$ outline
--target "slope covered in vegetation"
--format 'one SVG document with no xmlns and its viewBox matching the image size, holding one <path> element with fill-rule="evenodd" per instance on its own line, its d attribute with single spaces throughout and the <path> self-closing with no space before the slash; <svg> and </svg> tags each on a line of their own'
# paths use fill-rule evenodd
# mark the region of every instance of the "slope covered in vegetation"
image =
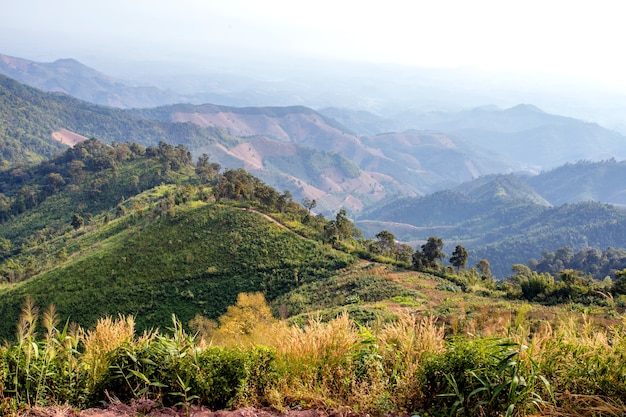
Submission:
<svg viewBox="0 0 626 417">
<path fill-rule="evenodd" d="M 204 158 L 193 166 L 188 150 L 164 144 L 144 149 L 136 145 L 118 145 L 114 148 L 92 140 L 83 143 L 47 163 L 23 169 L 17 182 L 17 170 L 5 172 L 2 178 L 4 210 L 1 225 L 3 248 L 0 270 L 5 281 L 13 284 L 0 289 L 0 308 L 9 325 L 27 294 L 43 305 L 54 304 L 60 313 L 83 325 L 90 326 L 101 316 L 114 313 L 135 314 L 142 329 L 161 325 L 175 311 L 188 322 L 198 312 L 216 319 L 241 291 L 263 291 L 270 300 L 306 282 L 327 277 L 331 272 L 350 263 L 353 258 L 313 240 L 306 239 L 249 208 L 256 208 L 288 218 L 300 219 L 308 213 L 290 200 L 241 170 L 218 173 L 220 167 Z M 5 325 L 0 335 L 7 337 L 14 331 Z M 232 205 L 237 200 L 243 201 L 241 207 Z M 311 225 L 309 233 L 320 234 Z"/>
</svg>

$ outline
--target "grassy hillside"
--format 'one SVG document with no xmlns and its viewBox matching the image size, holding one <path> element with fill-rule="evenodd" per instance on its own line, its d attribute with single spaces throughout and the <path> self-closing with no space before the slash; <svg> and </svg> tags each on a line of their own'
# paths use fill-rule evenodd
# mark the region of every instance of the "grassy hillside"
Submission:
<svg viewBox="0 0 626 417">
<path fill-rule="evenodd" d="M 54 304 L 61 314 L 87 326 L 93 325 L 100 316 L 119 312 L 137 315 L 138 324 L 143 328 L 162 325 L 174 310 L 187 320 L 200 313 L 216 319 L 241 291 L 263 291 L 270 300 L 314 279 L 324 279 L 330 272 L 349 264 L 353 257 L 337 252 L 317 241 L 306 239 L 255 212 L 243 210 L 252 207 L 298 221 L 306 214 L 305 210 L 243 171 L 228 171 L 219 176 L 219 165 L 202 160 L 193 165 L 187 149 L 164 144 L 144 149 L 136 144 L 111 146 L 89 139 L 48 162 L 4 172 L 0 176 L 2 195 L 0 274 L 8 284 L 0 290 L 2 315 L 15 318 L 26 295 L 33 296 L 41 305 Z M 323 220 L 300 228 L 300 234 L 320 236 L 314 227 L 323 227 Z M 7 338 L 13 331 L 3 326 L 0 335 Z M 239 199 L 241 206 L 229 206 Z"/>
<path fill-rule="evenodd" d="M 99 317 L 120 313 L 136 315 L 139 329 L 164 326 L 174 312 L 186 323 L 198 313 L 215 319 L 234 303 L 239 292 L 263 291 L 270 301 L 304 283 L 323 279 L 335 270 L 351 262 L 351 257 L 302 238 L 255 213 L 232 207 L 215 204 L 195 204 L 178 208 L 174 217 L 164 216 L 157 219 L 140 218 L 135 221 L 122 217 L 68 242 L 68 246 L 83 247 L 54 269 L 42 273 L 22 284 L 3 288 L 0 294 L 0 310 L 6 324 L 0 329 L 0 337 L 7 338 L 13 334 L 18 311 L 26 295 L 32 296 L 39 305 L 55 304 L 60 315 L 88 327 L 93 326 Z"/>
<path fill-rule="evenodd" d="M 5 415 L 24 407 L 48 404 L 71 404 L 79 408 L 98 403 L 109 395 L 126 402 L 141 398 L 147 404 L 188 407 L 198 403 L 215 409 L 240 406 L 299 407 L 367 412 L 373 415 L 407 412 L 454 414 L 460 404 L 486 415 L 500 415 L 514 409 L 521 415 L 539 410 L 592 409 L 576 400 L 579 392 L 593 399 L 624 398 L 623 368 L 625 287 L 572 274 L 559 280 L 520 269 L 515 279 L 499 284 L 486 271 L 445 269 L 435 263 L 429 271 L 412 270 L 407 259 L 394 256 L 400 247 L 362 239 L 342 211 L 332 220 L 315 216 L 241 169 L 224 171 L 204 158 L 193 165 L 187 149 L 164 144 L 144 149 L 135 144 L 110 146 L 90 139 L 47 163 L 8 172 L 1 183 L 8 203 L 0 228 L 14 234 L 2 240 L 2 276 L 18 263 L 30 273 L 0 287 L 0 338 L 9 341 L 0 347 L 0 411 Z M 524 189 L 505 177 L 494 183 L 481 183 L 441 198 L 438 205 L 457 194 L 476 203 L 475 207 L 524 201 Z M 583 225 L 610 219 L 613 212 L 590 205 L 586 211 L 574 210 Z M 567 212 L 536 204 L 554 225 L 569 225 Z M 565 302 L 567 308 L 523 303 L 519 300 Z M 602 403 L 615 414 L 624 409 L 622 400 Z M 67 216 L 74 210 L 86 215 L 82 221 Z M 32 302 L 44 309 L 40 324 Z M 589 360 L 602 372 L 588 373 Z M 199 332 L 195 338 L 184 331 L 187 327 Z M 62 327 L 66 319 L 81 326 Z M 88 203 L 95 190 L 100 198 Z"/>
</svg>

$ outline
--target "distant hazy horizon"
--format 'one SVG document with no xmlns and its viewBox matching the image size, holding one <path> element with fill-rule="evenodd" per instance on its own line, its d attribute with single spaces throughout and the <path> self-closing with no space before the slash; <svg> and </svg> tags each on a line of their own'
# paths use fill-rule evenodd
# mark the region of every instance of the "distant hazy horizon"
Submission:
<svg viewBox="0 0 626 417">
<path fill-rule="evenodd" d="M 251 88 L 255 81 L 284 92 L 293 87 L 302 104 L 309 104 L 303 92 L 328 89 L 338 98 L 342 87 L 352 82 L 345 94 L 366 93 L 363 99 L 344 102 L 356 107 L 376 109 L 372 104 L 395 99 L 394 109 L 412 102 L 404 95 L 402 85 L 408 85 L 407 94 L 419 95 L 432 82 L 443 106 L 506 105 L 529 102 L 550 111 L 600 122 L 612 128 L 626 128 L 626 60 L 621 57 L 622 40 L 626 38 L 626 25 L 621 24 L 622 4 L 616 1 L 579 2 L 553 1 L 504 2 L 493 0 L 428 2 L 327 0 L 310 3 L 271 0 L 260 2 L 243 0 L 219 1 L 113 0 L 106 2 L 20 0 L 5 6 L 0 31 L 0 53 L 46 63 L 61 58 L 73 58 L 108 74 L 174 89 L 199 88 L 202 82 L 192 82 L 192 75 L 232 74 L 233 83 Z M 180 78 L 189 77 L 186 86 Z"/>
<path fill-rule="evenodd" d="M 548 1 L 503 2 L 494 0 L 421 2 L 388 1 L 322 0 L 312 3 L 270 0 L 263 2 L 241 0 L 221 1 L 186 0 L 174 2 L 162 0 L 112 0 L 105 2 L 22 0 L 3 7 L 4 20 L 0 30 L 0 47 L 3 53 L 48 60 L 63 57 L 94 57 L 133 60 L 170 59 L 195 62 L 218 51 L 244 55 L 248 54 L 382 63 L 445 68 L 465 67 L 485 70 L 521 72 L 535 74 L 554 74 L 613 85 L 626 90 L 626 62 L 621 55 L 622 42 L 626 37 L 626 27 L 622 20 L 623 5 L 619 1 L 569 2 L 560 0 Z"/>
</svg>

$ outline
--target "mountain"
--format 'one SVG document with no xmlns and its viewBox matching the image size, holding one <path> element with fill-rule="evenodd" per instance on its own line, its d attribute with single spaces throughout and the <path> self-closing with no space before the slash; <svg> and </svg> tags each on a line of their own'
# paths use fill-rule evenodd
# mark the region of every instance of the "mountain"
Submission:
<svg viewBox="0 0 626 417">
<path fill-rule="evenodd" d="M 385 202 L 361 213 L 356 222 L 368 237 L 384 229 L 393 233 L 398 240 L 418 246 L 431 236 L 443 238 L 448 251 L 459 243 L 469 251 L 471 266 L 484 258 L 490 261 L 495 275 L 502 277 L 509 275 L 512 264 L 520 263 L 525 264 L 530 258 L 539 258 L 544 250 L 552 251 L 565 246 L 578 250 L 588 247 L 605 248 L 610 247 L 619 248 L 626 247 L 626 210 L 611 205 L 594 202 L 583 202 L 554 206 L 522 179 L 514 175 L 481 178 L 449 190 L 417 198 L 400 197 Z"/>
<path fill-rule="evenodd" d="M 366 146 L 379 152 L 407 169 L 406 181 L 412 183 L 421 193 L 427 193 L 434 189 L 443 189 L 484 175 L 514 171 L 518 167 L 515 163 L 496 153 L 474 145 L 459 137 L 435 131 L 418 131 L 410 130 L 399 133 L 384 133 L 369 137 L 363 137 L 362 141 Z M 392 171 L 382 171 L 393 176 Z"/>
<path fill-rule="evenodd" d="M 626 176 L 626 161 L 619 162 L 613 159 L 599 162 L 582 161 L 575 163 L 569 163 L 549 171 L 524 178 L 527 183 L 554 205 L 584 201 L 598 201 L 622 206 L 626 206 L 626 185 L 623 180 Z"/>
<path fill-rule="evenodd" d="M 132 85 L 128 82 L 115 79 L 84 65 L 73 59 L 62 59 L 49 63 L 42 63 L 0 54 L 0 73 L 33 87 L 50 92 L 61 92 L 92 103 L 122 108 L 145 107 L 150 107 L 177 102 L 184 101 L 183 96 L 151 86 Z"/>
<path fill-rule="evenodd" d="M 145 112 L 135 112 L 87 103 L 63 94 L 42 92 L 19 83 L 7 77 L 0 76 L 0 86 L 3 116 L 8 125 L 0 139 L 0 151 L 8 157 L 3 161 L 7 167 L 20 162 L 38 161 L 51 156 L 77 139 L 96 137 L 108 143 L 136 142 L 144 146 L 155 145 L 162 141 L 188 147 L 195 157 L 207 153 L 224 167 L 233 169 L 246 166 L 259 172 L 274 185 L 289 189 L 299 198 L 306 195 L 319 199 L 321 209 L 334 210 L 343 205 L 358 210 L 365 204 L 356 195 L 366 196 L 374 201 L 385 195 L 385 187 L 390 186 L 400 187 L 399 182 L 383 176 L 375 179 L 336 153 L 308 148 L 305 143 L 288 145 L 268 138 L 264 139 L 257 136 L 245 139 L 229 134 L 224 127 L 201 126 L 191 122 L 157 120 L 145 116 Z M 321 116 L 309 109 L 302 108 L 294 112 L 296 119 L 302 118 L 321 125 L 320 133 L 311 140 L 324 139 L 325 130 L 341 132 L 337 124 L 331 121 L 332 127 L 321 120 Z M 278 108 L 268 111 L 289 114 L 289 109 Z M 269 158 L 265 165 L 258 163 L 264 157 Z M 242 127 L 237 133 L 246 134 L 242 120 Z M 378 181 L 386 182 L 384 188 Z M 157 117 L 158 109 L 152 113 Z"/>
<path fill-rule="evenodd" d="M 369 203 L 375 202 L 389 193 L 423 194 L 471 179 L 481 175 L 514 170 L 517 166 L 513 163 L 508 163 L 502 156 L 470 144 L 462 139 L 439 133 L 410 131 L 402 133 L 388 133 L 370 137 L 357 135 L 336 121 L 308 108 L 299 106 L 241 108 L 206 104 L 208 105 L 177 105 L 132 111 L 143 117 L 162 120 L 191 122 L 202 126 L 222 129 L 241 137 L 259 135 L 280 143 L 275 146 L 284 147 L 284 142 L 293 143 L 323 151 L 338 153 L 367 174 L 361 186 L 362 192 L 352 192 L 361 202 L 358 208 L 350 204 L 348 208 L 359 210 Z M 345 180 L 344 175 L 339 181 L 340 188 Z M 381 189 L 385 190 L 384 194 L 379 193 Z M 255 168 L 253 164 L 246 168 Z M 255 171 L 256 175 L 264 175 Z"/>
<path fill-rule="evenodd" d="M 566 163 L 582 160 L 599 160 L 611 158 L 626 159 L 626 137 L 616 132 L 604 128 L 597 124 L 566 117 L 549 114 L 532 105 L 521 104 L 504 110 L 492 107 L 483 107 L 457 112 L 433 112 L 417 114 L 407 113 L 396 116 L 407 126 L 413 126 L 422 129 L 432 129 L 456 135 L 475 145 L 486 148 L 503 155 L 528 169 L 535 172 L 556 167 Z"/>
<path fill-rule="evenodd" d="M 477 145 L 461 136 L 433 131 L 414 130 L 382 133 L 372 136 L 358 135 L 335 120 L 306 107 L 233 107 L 208 104 L 200 105 L 182 104 L 146 109 L 124 110 L 90 104 L 60 93 L 46 93 L 30 88 L 7 77 L 0 76 L 2 108 L 6 129 L 1 132 L 0 151 L 5 155 L 4 166 L 22 162 L 33 162 L 47 158 L 65 147 L 90 137 L 96 137 L 106 142 L 136 142 L 144 146 L 155 145 L 162 141 L 185 145 L 196 158 L 205 153 L 226 168 L 234 169 L 244 167 L 273 187 L 290 190 L 296 199 L 313 198 L 318 202 L 318 211 L 327 214 L 344 207 L 354 214 L 392 195 L 424 195 L 490 174 L 523 170 L 515 155 L 508 157 Z M 493 128 L 536 126 L 551 120 L 567 125 L 572 120 L 546 114 L 531 106 L 517 106 L 499 119 L 493 109 L 477 111 L 476 120 Z"/>
</svg>

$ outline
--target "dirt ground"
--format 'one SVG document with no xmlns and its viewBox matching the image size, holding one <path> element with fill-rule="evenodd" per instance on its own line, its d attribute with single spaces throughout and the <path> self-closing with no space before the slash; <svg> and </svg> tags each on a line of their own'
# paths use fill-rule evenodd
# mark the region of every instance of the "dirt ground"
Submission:
<svg viewBox="0 0 626 417">
<path fill-rule="evenodd" d="M 330 414 L 320 410 L 290 410 L 283 412 L 266 409 L 245 408 L 232 411 L 212 411 L 206 408 L 193 406 L 187 410 L 183 408 L 178 409 L 158 407 L 153 401 L 136 401 L 130 405 L 120 404 L 111 404 L 104 408 L 93 408 L 80 411 L 67 407 L 58 407 L 34 408 L 19 414 L 19 417 L 140 417 L 256 417 L 357 417 L 351 413 L 336 413 Z M 358 417 L 367 417 L 362 415 Z"/>
</svg>

